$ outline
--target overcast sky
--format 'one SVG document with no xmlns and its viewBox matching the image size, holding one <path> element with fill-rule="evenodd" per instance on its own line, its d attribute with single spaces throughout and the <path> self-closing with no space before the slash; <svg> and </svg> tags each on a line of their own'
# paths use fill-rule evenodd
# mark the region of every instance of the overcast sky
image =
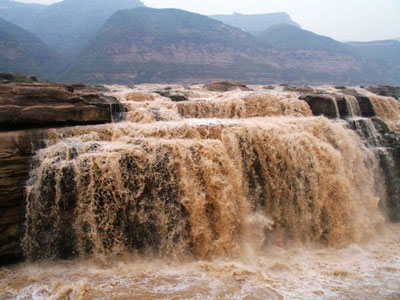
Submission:
<svg viewBox="0 0 400 300">
<path fill-rule="evenodd" d="M 246 14 L 255 14 L 277 12 L 283 11 L 288 13 L 291 17 L 305 29 L 310 30 L 316 33 L 329 36 L 338 40 L 357 40 L 362 41 L 395 38 L 400 36 L 400 0 L 143 0 L 146 6 L 157 8 L 180 8 L 186 10 L 203 14 L 229 14 L 233 12 L 238 12 Z M 39 3 L 47 4 L 58 2 L 57 0 L 19 0 L 22 2 Z"/>
</svg>

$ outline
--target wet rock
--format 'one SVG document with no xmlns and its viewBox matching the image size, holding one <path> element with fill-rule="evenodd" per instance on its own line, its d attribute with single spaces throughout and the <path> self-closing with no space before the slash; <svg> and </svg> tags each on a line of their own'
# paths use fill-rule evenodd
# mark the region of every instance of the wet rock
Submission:
<svg viewBox="0 0 400 300">
<path fill-rule="evenodd" d="M 264 86 L 263 89 L 268 90 L 274 90 L 275 88 L 275 86 L 270 85 L 268 86 Z"/>
<path fill-rule="evenodd" d="M 382 173 L 384 177 L 385 182 L 386 194 L 386 200 L 383 206 L 386 211 L 388 217 L 390 221 L 395 222 L 400 222 L 400 147 L 394 148 L 388 148 L 384 151 L 378 151 L 378 157 Z"/>
<path fill-rule="evenodd" d="M 45 132 L 41 130 L 23 130 L 25 131 L 0 132 L 0 263 L 6 263 L 23 256 L 20 246 L 20 240 L 22 229 L 22 225 L 24 197 L 25 183 L 28 178 L 31 159 L 35 148 L 40 148 L 44 146 L 41 142 L 45 136 Z"/>
<path fill-rule="evenodd" d="M 337 97 L 336 100 L 337 105 L 341 118 L 347 118 L 347 117 L 351 116 L 351 112 L 350 114 L 346 101 L 344 97 Z"/>
<path fill-rule="evenodd" d="M 186 101 L 189 99 L 185 93 L 182 93 L 171 90 L 166 88 L 165 90 L 160 91 L 156 91 L 154 92 L 164 97 L 170 98 L 172 101 L 177 102 L 181 102 Z"/>
<path fill-rule="evenodd" d="M 318 116 L 322 115 L 327 117 L 330 118 L 338 118 L 340 117 L 335 98 L 332 96 L 328 95 L 312 94 L 308 94 L 310 95 L 305 95 L 299 98 L 302 100 L 306 101 L 310 107 L 312 111 L 314 116 Z"/>
<path fill-rule="evenodd" d="M 360 108 L 361 116 L 364 117 L 375 117 L 376 115 L 376 113 L 370 100 L 367 96 L 356 96 Z"/>
<path fill-rule="evenodd" d="M 335 86 L 335 89 L 339 90 L 340 93 L 348 95 L 357 96 L 361 96 L 361 94 L 354 89 L 346 87 L 347 86 Z"/>
<path fill-rule="evenodd" d="M 220 92 L 224 92 L 237 90 L 246 91 L 251 91 L 250 87 L 249 89 L 245 84 L 238 82 L 220 81 L 216 81 L 210 83 L 203 86 L 203 88 L 209 91 Z"/>
<path fill-rule="evenodd" d="M 384 135 L 390 133 L 391 131 L 388 126 L 384 121 L 379 118 L 375 117 L 374 117 L 371 119 L 374 125 L 374 126 L 378 132 L 382 135 Z"/>
<path fill-rule="evenodd" d="M 380 206 L 384 211 L 390 221 L 396 222 L 400 222 L 400 135 L 390 130 L 390 129 L 384 121 L 376 117 L 371 118 L 364 118 L 350 119 L 348 122 L 349 127 L 357 132 L 357 133 L 368 146 L 369 148 L 373 150 L 379 163 L 381 174 L 384 180 L 385 192 L 385 198 L 381 199 Z"/>
<path fill-rule="evenodd" d="M 370 86 L 366 89 L 378 95 L 383 96 L 387 96 L 392 97 L 398 99 L 400 99 L 400 87 L 396 87 L 386 85 L 382 85 L 378 86 Z"/>
</svg>

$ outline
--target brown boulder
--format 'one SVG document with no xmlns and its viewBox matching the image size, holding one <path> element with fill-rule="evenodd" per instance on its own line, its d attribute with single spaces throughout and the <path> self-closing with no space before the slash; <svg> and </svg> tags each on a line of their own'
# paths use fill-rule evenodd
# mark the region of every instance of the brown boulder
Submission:
<svg viewBox="0 0 400 300">
<path fill-rule="evenodd" d="M 215 81 L 210 83 L 203 86 L 203 88 L 209 91 L 222 92 L 232 91 L 237 90 L 246 91 L 250 91 L 252 90 L 245 85 L 245 84 L 238 82 L 219 81 Z"/>
</svg>

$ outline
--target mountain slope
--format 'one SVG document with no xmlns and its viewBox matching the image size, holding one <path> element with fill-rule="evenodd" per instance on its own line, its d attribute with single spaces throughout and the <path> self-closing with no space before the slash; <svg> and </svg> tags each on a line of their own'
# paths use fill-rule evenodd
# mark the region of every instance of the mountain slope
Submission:
<svg viewBox="0 0 400 300">
<path fill-rule="evenodd" d="M 57 51 L 67 57 L 73 57 L 81 48 L 114 12 L 124 9 L 144 6 L 142 2 L 138 0 L 66 0 L 48 6 L 36 17 L 35 25 L 31 27 L 31 31 L 47 44 L 51 48 Z"/>
<path fill-rule="evenodd" d="M 46 5 L 16 2 L 12 0 L 0 0 L 0 18 L 10 22 L 26 29 L 32 28 L 37 17 L 46 7 Z"/>
<path fill-rule="evenodd" d="M 366 58 L 382 64 L 400 64 L 400 41 L 392 40 L 381 40 L 383 41 L 360 42 L 349 42 L 345 44 L 349 45 L 355 51 L 360 55 Z"/>
<path fill-rule="evenodd" d="M 212 18 L 222 22 L 229 25 L 240 28 L 245 31 L 253 33 L 261 32 L 274 25 L 283 23 L 295 26 L 300 28 L 300 26 L 292 20 L 288 14 L 283 12 L 279 13 L 259 14 L 249 15 L 234 13 L 231 15 L 215 15 L 209 16 Z"/>
<path fill-rule="evenodd" d="M 334 66 L 339 69 L 347 64 L 357 66 L 356 70 L 343 74 L 343 78 L 347 78 L 349 83 L 385 83 L 398 85 L 400 82 L 400 43 L 396 41 L 382 41 L 362 43 L 351 42 L 349 43 L 342 43 L 328 37 L 319 35 L 309 31 L 286 24 L 279 24 L 270 27 L 256 37 L 263 43 L 278 50 L 286 52 L 288 56 L 300 58 L 307 53 L 312 54 L 316 57 L 320 56 L 320 60 L 326 63 L 330 62 Z"/>
<path fill-rule="evenodd" d="M 171 81 L 183 78 L 208 78 L 212 76 L 222 77 L 229 70 L 233 76 L 246 70 L 250 58 L 257 57 L 257 53 L 254 49 L 258 47 L 256 39 L 251 35 L 240 30 L 204 16 L 175 9 L 161 9 L 138 8 L 117 12 L 108 20 L 80 54 L 81 58 L 63 77 L 70 80 L 84 76 L 84 80 L 91 82 L 98 80 L 115 80 L 122 82 Z M 258 55 L 261 62 L 266 59 Z"/>
<path fill-rule="evenodd" d="M 278 24 L 271 27 L 261 33 L 257 36 L 259 40 L 277 49 L 288 50 L 320 50 L 332 52 L 348 52 L 347 46 L 329 37 L 318 35 L 314 33 L 291 25 L 283 24 Z"/>
<path fill-rule="evenodd" d="M 34 75 L 38 75 L 45 79 L 53 78 L 58 73 L 62 72 L 67 66 L 66 62 L 60 58 L 42 42 L 32 34 L 22 28 L 15 25 L 4 20 L 0 19 L 0 71 L 5 72 L 13 72 L 30 74 Z"/>
<path fill-rule="evenodd" d="M 400 85 L 400 41 L 392 40 L 381 40 L 383 41 L 360 42 L 352 42 L 346 43 L 354 52 L 358 56 L 367 64 L 371 66 L 375 71 L 377 76 L 381 77 L 390 74 L 391 78 L 395 79 L 394 85 Z"/>
</svg>

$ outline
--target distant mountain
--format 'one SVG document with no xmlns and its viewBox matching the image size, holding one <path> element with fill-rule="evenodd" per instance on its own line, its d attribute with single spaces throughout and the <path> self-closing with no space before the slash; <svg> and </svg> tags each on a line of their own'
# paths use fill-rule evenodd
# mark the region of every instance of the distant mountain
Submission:
<svg viewBox="0 0 400 300">
<path fill-rule="evenodd" d="M 81 81 L 91 83 L 193 82 L 199 82 L 220 78 L 242 80 L 252 83 L 279 82 L 306 83 L 372 83 L 376 78 L 366 65 L 345 45 L 326 37 L 320 36 L 289 25 L 280 25 L 265 31 L 258 39 L 248 33 L 205 16 L 174 9 L 163 9 L 138 8 L 117 12 L 107 21 L 79 55 L 79 59 L 61 77 L 68 81 Z"/>
<path fill-rule="evenodd" d="M 51 48 L 57 51 L 66 57 L 72 58 L 81 48 L 96 32 L 110 16 L 118 10 L 137 7 L 144 6 L 142 2 L 138 0 L 66 0 L 48 6 L 36 17 L 35 24 L 29 29 Z"/>
<path fill-rule="evenodd" d="M 246 69 L 240 70 L 240 65 L 236 66 L 237 70 L 231 70 L 237 60 L 246 61 L 247 56 L 252 56 L 257 45 L 256 39 L 251 35 L 240 30 L 204 16 L 176 9 L 163 9 L 135 8 L 135 9 L 119 11 L 108 20 L 80 54 L 81 59 L 76 62 L 73 66 L 63 77 L 69 80 L 78 78 L 88 82 L 102 81 L 106 82 L 115 81 L 129 83 L 133 81 L 140 82 L 172 81 L 184 78 L 190 79 L 207 78 L 215 76 L 220 77 L 231 71 L 235 77 L 235 73 L 241 73 Z M 244 69 L 247 64 L 243 64 Z"/>
<path fill-rule="evenodd" d="M 366 64 L 372 65 L 377 73 L 377 76 L 384 76 L 388 74 L 397 80 L 397 85 L 400 85 L 400 41 L 392 40 L 381 40 L 383 41 L 360 42 L 350 42 L 345 44 L 350 46 L 354 53 L 364 60 Z"/>
<path fill-rule="evenodd" d="M 312 32 L 287 24 L 278 24 L 271 27 L 261 33 L 257 36 L 260 41 L 277 49 L 286 50 L 304 50 L 323 51 L 340 53 L 345 54 L 349 54 L 348 47 L 341 43 L 329 37 L 318 35 Z"/>
<path fill-rule="evenodd" d="M 357 78 L 354 82 L 361 81 L 369 82 L 380 81 L 380 83 L 400 84 L 400 42 L 392 40 L 385 41 L 365 42 L 354 42 L 342 43 L 328 37 L 315 34 L 315 33 L 293 26 L 285 24 L 278 24 L 269 28 L 257 36 L 260 41 L 269 46 L 280 51 L 284 51 L 289 55 L 300 58 L 306 51 L 314 53 L 317 58 L 319 56 L 326 63 L 330 62 L 338 67 L 347 60 L 350 65 L 358 65 L 358 72 L 364 72 L 363 75 L 355 73 L 342 76 L 349 76 L 350 82 Z"/>
<path fill-rule="evenodd" d="M 39 75 L 41 78 L 46 79 L 52 78 L 63 71 L 67 66 L 66 62 L 60 58 L 42 42 L 32 34 L 22 28 L 15 25 L 4 20 L 0 19 L 0 72 L 12 72 L 29 74 L 34 75 Z"/>
<path fill-rule="evenodd" d="M 393 40 L 364 43 L 342 43 L 300 28 L 287 14 L 249 15 L 233 14 L 232 19 L 243 21 L 243 25 L 235 22 L 236 27 L 210 17 L 175 9 L 147 9 L 140 0 L 67 0 L 47 6 L 24 4 L 8 0 L 0 0 L 0 13 L 17 22 L 21 23 L 73 63 L 65 70 L 66 63 L 32 34 L 5 21 L 1 21 L 0 42 L 0 71 L 13 71 L 39 75 L 43 78 L 91 83 L 202 82 L 217 79 L 241 80 L 250 83 L 278 83 L 285 82 L 297 84 L 400 84 L 399 42 Z"/>
<path fill-rule="evenodd" d="M 300 28 L 300 25 L 293 21 L 287 13 L 281 12 L 279 13 L 257 14 L 251 15 L 247 15 L 238 13 L 234 13 L 231 15 L 215 15 L 209 16 L 212 18 L 222 22 L 229 25 L 240 28 L 245 31 L 256 34 L 265 30 L 274 25 L 283 23 L 284 24 L 292 25 Z"/>
<path fill-rule="evenodd" d="M 0 0 L 0 18 L 10 22 L 26 29 L 31 29 L 37 17 L 46 7 L 46 5 L 34 4 L 17 2 L 12 0 Z"/>
<path fill-rule="evenodd" d="M 345 43 L 353 49 L 360 55 L 367 59 L 369 59 L 382 64 L 400 64 L 400 41 L 392 40 L 380 40 L 382 41 L 360 42 L 351 42 Z"/>
</svg>

